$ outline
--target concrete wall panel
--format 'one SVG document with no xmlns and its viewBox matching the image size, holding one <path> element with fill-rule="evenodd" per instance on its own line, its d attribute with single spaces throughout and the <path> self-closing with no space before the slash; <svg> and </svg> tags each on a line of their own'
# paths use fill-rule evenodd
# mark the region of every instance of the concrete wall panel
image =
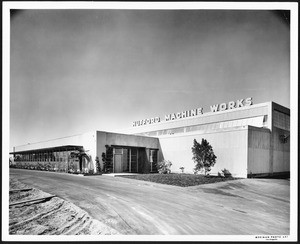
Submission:
<svg viewBox="0 0 300 244">
<path fill-rule="evenodd" d="M 96 156 L 100 157 L 99 158 L 99 161 L 101 169 L 103 169 L 102 153 L 106 153 L 106 150 L 105 145 L 107 144 L 106 141 L 106 137 L 107 133 L 105 132 L 97 131 L 96 134 L 97 134 L 96 143 Z"/>
<path fill-rule="evenodd" d="M 269 171 L 270 158 L 269 154 L 269 150 L 258 148 L 249 148 L 248 155 L 249 155 L 248 160 L 248 174 L 257 174 L 268 173 Z"/>
<path fill-rule="evenodd" d="M 249 127 L 248 136 L 248 174 L 258 174 L 269 173 L 270 169 L 270 139 L 271 133 L 269 130 L 265 129 L 257 128 L 253 127 Z"/>
<path fill-rule="evenodd" d="M 123 146 L 140 147 L 154 148 L 158 148 L 158 138 L 139 136 L 131 135 L 112 133 L 107 133 L 106 139 L 106 143 L 109 145 L 119 145 Z"/>
<path fill-rule="evenodd" d="M 247 177 L 247 129 L 239 129 L 241 130 L 236 130 L 207 134 L 203 134 L 191 133 L 180 136 L 168 136 L 160 137 L 160 142 L 163 153 L 166 160 L 170 160 L 173 164 L 171 168 L 172 172 L 180 172 L 179 168 L 184 165 L 186 173 L 192 173 L 195 165 L 192 159 L 193 155 L 191 149 L 193 145 L 193 140 L 196 139 L 200 144 L 203 137 L 211 144 L 217 159 L 215 166 L 211 169 L 211 174 L 216 174 L 226 167 L 234 176 L 241 177 Z"/>
<path fill-rule="evenodd" d="M 279 172 L 285 172 L 290 171 L 290 137 L 287 138 L 285 142 L 283 142 L 280 138 L 281 135 L 289 135 L 290 133 L 289 131 L 281 129 L 274 127 L 273 130 L 273 142 L 274 146 L 273 157 L 273 171 L 274 173 Z"/>
<path fill-rule="evenodd" d="M 288 152 L 280 151 L 274 151 L 274 153 L 273 160 L 274 158 L 273 167 L 273 171 L 274 173 L 279 172 L 285 172 L 290 171 L 290 154 Z"/>
</svg>

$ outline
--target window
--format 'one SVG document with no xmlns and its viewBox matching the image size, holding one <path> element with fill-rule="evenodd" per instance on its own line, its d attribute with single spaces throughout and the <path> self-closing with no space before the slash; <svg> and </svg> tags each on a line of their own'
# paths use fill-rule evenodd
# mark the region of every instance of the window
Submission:
<svg viewBox="0 0 300 244">
<path fill-rule="evenodd" d="M 274 120 L 274 126 L 278 128 L 286 130 L 290 130 L 290 116 L 281 112 L 274 110 L 273 117 L 274 117 L 273 122 Z"/>
<path fill-rule="evenodd" d="M 151 172 L 156 172 L 157 170 L 157 162 L 158 150 L 154 149 L 150 149 L 149 157 L 149 161 L 151 166 Z"/>
<path fill-rule="evenodd" d="M 122 154 L 122 148 L 115 148 L 115 154 Z"/>
</svg>

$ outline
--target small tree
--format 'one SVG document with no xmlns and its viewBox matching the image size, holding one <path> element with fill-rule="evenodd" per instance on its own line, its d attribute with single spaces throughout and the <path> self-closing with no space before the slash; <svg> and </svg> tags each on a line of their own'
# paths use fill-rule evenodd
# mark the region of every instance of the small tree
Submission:
<svg viewBox="0 0 300 244">
<path fill-rule="evenodd" d="M 101 168 L 99 158 L 97 155 L 95 159 L 96 165 L 97 174 L 98 173 L 102 172 L 101 171 Z"/>
<path fill-rule="evenodd" d="M 82 172 L 83 172 L 82 163 L 84 157 L 89 163 L 91 160 L 91 156 L 88 154 L 86 152 L 83 148 L 78 148 L 80 149 L 77 149 L 73 151 L 72 150 L 69 156 L 68 160 L 76 158 L 79 160 L 79 168 L 78 170 Z M 67 170 L 73 169 L 71 170 L 75 170 L 75 164 L 74 166 L 68 165 L 68 167 L 71 167 Z"/>
<path fill-rule="evenodd" d="M 106 173 L 110 173 L 112 170 L 113 164 L 112 166 L 113 160 L 113 148 L 107 145 L 105 145 L 106 149 L 106 153 L 102 153 L 103 168 L 103 172 Z"/>
<path fill-rule="evenodd" d="M 13 160 L 10 156 L 9 161 L 9 167 L 13 167 L 14 166 L 13 161 Z"/>
<path fill-rule="evenodd" d="M 109 169 L 107 161 L 108 161 L 106 155 L 107 154 L 103 152 L 101 156 L 102 156 L 103 168 L 103 172 L 105 173 L 109 173 L 110 170 Z"/>
<path fill-rule="evenodd" d="M 195 168 L 194 169 L 195 172 L 202 171 L 204 168 L 205 175 L 208 173 L 215 164 L 216 162 L 216 158 L 217 158 L 214 153 L 211 145 L 203 138 L 201 144 L 198 143 L 196 139 L 194 139 L 194 144 L 192 148 L 193 158 L 192 158 L 196 164 Z"/>
</svg>

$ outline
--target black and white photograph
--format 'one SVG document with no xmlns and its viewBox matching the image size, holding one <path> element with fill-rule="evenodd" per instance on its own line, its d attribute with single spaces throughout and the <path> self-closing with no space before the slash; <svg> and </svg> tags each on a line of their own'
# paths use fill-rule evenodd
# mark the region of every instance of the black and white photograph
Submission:
<svg viewBox="0 0 300 244">
<path fill-rule="evenodd" d="M 276 2 L 93 2 L 7 2 L 3 3 L 3 41 L 2 178 L 2 240 L 9 241 L 214 241 L 297 241 L 298 163 L 297 159 L 298 121 L 298 3 Z"/>
</svg>

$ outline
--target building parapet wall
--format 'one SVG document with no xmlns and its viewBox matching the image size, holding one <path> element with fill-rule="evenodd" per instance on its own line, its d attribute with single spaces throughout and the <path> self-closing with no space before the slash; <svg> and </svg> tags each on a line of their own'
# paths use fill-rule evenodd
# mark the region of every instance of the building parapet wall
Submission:
<svg viewBox="0 0 300 244">
<path fill-rule="evenodd" d="M 176 120 L 166 121 L 162 121 L 158 123 L 143 126 L 139 126 L 123 129 L 122 132 L 130 134 L 139 134 L 139 133 L 155 131 L 167 129 L 171 129 L 196 125 L 200 125 L 218 122 L 222 122 L 249 118 L 261 116 L 269 116 L 269 109 L 270 103 L 263 103 L 235 109 L 215 112 L 204 113 L 198 116 L 194 117 L 184 118 Z M 268 127 L 267 123 L 265 127 Z"/>
</svg>

